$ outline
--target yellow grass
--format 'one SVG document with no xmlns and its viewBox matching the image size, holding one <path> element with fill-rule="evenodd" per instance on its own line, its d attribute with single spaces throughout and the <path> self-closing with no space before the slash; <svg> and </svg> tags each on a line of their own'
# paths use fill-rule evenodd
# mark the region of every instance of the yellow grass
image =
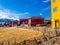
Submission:
<svg viewBox="0 0 60 45">
<path fill-rule="evenodd" d="M 40 31 L 34 30 L 21 28 L 14 27 L 8 28 L 2 28 L 4 27 L 0 28 L 0 41 L 8 40 L 13 43 L 16 38 L 16 42 L 20 42 L 24 40 L 33 39 L 35 37 L 42 36 L 44 34 Z"/>
</svg>

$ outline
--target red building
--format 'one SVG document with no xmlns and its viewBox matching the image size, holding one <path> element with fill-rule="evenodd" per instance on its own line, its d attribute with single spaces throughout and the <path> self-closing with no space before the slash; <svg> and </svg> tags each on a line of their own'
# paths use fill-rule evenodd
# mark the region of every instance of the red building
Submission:
<svg viewBox="0 0 60 45">
<path fill-rule="evenodd" d="M 28 20 L 30 21 L 27 23 L 31 26 L 36 26 L 38 24 L 44 24 L 44 18 L 36 16 L 32 17 Z"/>
<path fill-rule="evenodd" d="M 26 19 L 20 19 L 20 24 L 28 24 L 30 26 L 36 26 L 38 24 L 44 24 L 44 18 L 36 16 Z"/>
</svg>

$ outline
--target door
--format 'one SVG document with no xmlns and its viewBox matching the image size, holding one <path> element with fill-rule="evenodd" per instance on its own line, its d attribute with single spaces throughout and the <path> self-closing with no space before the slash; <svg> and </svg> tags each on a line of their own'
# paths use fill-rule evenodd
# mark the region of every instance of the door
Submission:
<svg viewBox="0 0 60 45">
<path fill-rule="evenodd" d="M 55 28 L 59 28 L 59 20 L 55 20 Z"/>
</svg>

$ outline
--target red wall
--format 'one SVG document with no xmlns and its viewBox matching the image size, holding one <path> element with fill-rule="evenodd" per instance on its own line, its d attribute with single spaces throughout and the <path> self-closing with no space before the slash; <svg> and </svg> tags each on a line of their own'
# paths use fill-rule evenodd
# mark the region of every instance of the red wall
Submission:
<svg viewBox="0 0 60 45">
<path fill-rule="evenodd" d="M 31 20 L 31 26 L 36 26 L 38 24 L 44 24 L 44 19 L 40 17 L 32 17 Z"/>
</svg>

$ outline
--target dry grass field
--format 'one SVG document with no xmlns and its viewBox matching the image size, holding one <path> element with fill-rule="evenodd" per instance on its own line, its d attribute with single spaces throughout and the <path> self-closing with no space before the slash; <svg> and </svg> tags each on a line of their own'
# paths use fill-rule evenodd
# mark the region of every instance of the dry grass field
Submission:
<svg viewBox="0 0 60 45">
<path fill-rule="evenodd" d="M 9 45 L 7 42 L 8 40 L 10 44 L 11 45 L 16 41 L 18 43 L 22 41 L 32 39 L 36 37 L 39 37 L 43 35 L 44 34 L 40 31 L 29 29 L 20 28 L 14 27 L 0 27 L 0 43 L 4 42 L 4 45 Z"/>
<path fill-rule="evenodd" d="M 44 27 L 31 27 L 31 28 L 26 28 L 26 27 L 24 28 L 23 27 L 21 28 L 21 27 L 0 27 L 0 45 L 47 45 L 48 42 L 48 45 L 52 45 L 52 43 L 54 43 L 53 45 L 55 45 L 54 40 L 57 40 L 54 37 L 57 37 L 60 36 L 60 29 L 55 30 L 55 29 L 49 28 L 48 27 L 47 28 L 44 28 Z M 60 37 L 57 39 L 58 41 L 55 41 L 55 42 L 57 42 L 56 44 L 59 42 L 60 45 L 60 41 L 59 40 L 60 40 Z M 52 40 L 51 42 L 50 40 Z M 45 44 L 46 41 L 46 44 Z"/>
</svg>

